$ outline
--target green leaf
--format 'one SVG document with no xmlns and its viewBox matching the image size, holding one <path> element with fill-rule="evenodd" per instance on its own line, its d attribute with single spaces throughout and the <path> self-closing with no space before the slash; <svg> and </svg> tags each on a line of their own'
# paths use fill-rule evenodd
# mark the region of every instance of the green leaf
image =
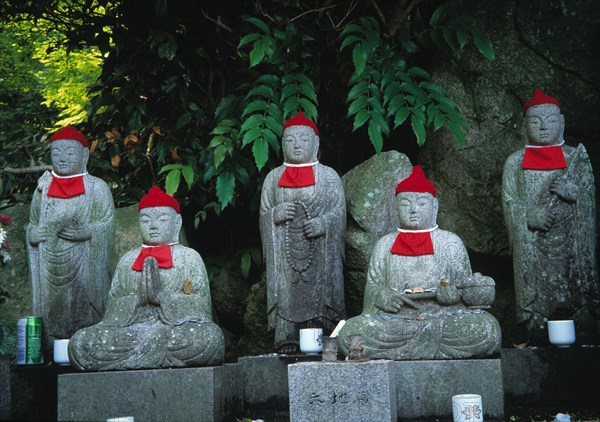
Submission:
<svg viewBox="0 0 600 422">
<path fill-rule="evenodd" d="M 258 33 L 250 33 L 241 38 L 240 42 L 238 44 L 237 48 L 238 50 L 247 43 L 252 42 L 262 37 L 262 35 Z"/>
<path fill-rule="evenodd" d="M 366 66 L 368 58 L 368 52 L 364 47 L 362 43 L 359 43 L 354 46 L 352 56 L 356 74 L 361 74 L 364 70 Z"/>
<path fill-rule="evenodd" d="M 167 171 L 170 171 L 176 169 L 180 169 L 184 166 L 181 164 L 171 164 L 163 166 L 159 172 L 159 174 L 161 174 Z"/>
<path fill-rule="evenodd" d="M 276 134 L 278 134 L 282 133 L 282 123 L 270 116 L 267 116 L 265 120 L 266 125 L 270 130 Z"/>
<path fill-rule="evenodd" d="M 381 153 L 383 146 L 383 139 L 381 129 L 377 123 L 373 120 L 370 120 L 368 126 L 368 135 L 371 142 L 374 147 L 377 154 Z"/>
<path fill-rule="evenodd" d="M 395 116 L 394 125 L 394 129 L 398 127 L 404 123 L 410 114 L 410 110 L 409 109 L 405 107 L 401 107 L 398 111 Z"/>
<path fill-rule="evenodd" d="M 255 84 L 260 85 L 267 84 L 265 85 L 275 86 L 279 83 L 279 79 L 276 75 L 270 74 L 264 74 L 262 75 L 256 79 Z"/>
<path fill-rule="evenodd" d="M 442 34 L 445 41 L 451 50 L 451 51 L 455 53 L 459 51 L 460 47 L 456 37 L 456 32 L 449 28 L 445 28 L 442 30 Z"/>
<path fill-rule="evenodd" d="M 264 166 L 268 159 L 268 142 L 262 137 L 258 137 L 255 141 L 253 145 L 252 150 L 256 165 L 259 171 Z"/>
<path fill-rule="evenodd" d="M 281 97 L 282 101 L 289 97 L 297 95 L 298 91 L 297 85 L 294 83 L 289 83 L 291 84 L 284 85 L 281 91 Z"/>
<path fill-rule="evenodd" d="M 410 54 L 414 53 L 418 51 L 418 47 L 417 44 L 412 41 L 406 41 L 402 43 L 402 49 L 403 49 L 405 53 Z"/>
<path fill-rule="evenodd" d="M 345 25 L 340 35 L 343 37 L 350 33 L 355 32 L 363 33 L 364 31 L 362 27 L 357 24 L 349 24 Z"/>
<path fill-rule="evenodd" d="M 310 85 L 302 83 L 298 87 L 301 94 L 311 101 L 315 103 L 318 103 L 317 96 L 313 85 L 311 83 Z"/>
<path fill-rule="evenodd" d="M 287 99 L 284 103 L 283 112 L 284 116 L 290 116 L 291 113 L 296 111 L 299 105 L 299 100 L 298 98 L 294 96 Z"/>
<path fill-rule="evenodd" d="M 252 261 L 250 253 L 247 249 L 242 255 L 241 257 L 240 266 L 241 274 L 244 279 L 248 279 L 251 263 Z"/>
<path fill-rule="evenodd" d="M 182 174 L 189 190 L 191 190 L 193 183 L 194 183 L 195 175 L 194 169 L 190 166 L 184 166 L 182 169 Z"/>
<path fill-rule="evenodd" d="M 432 78 L 431 77 L 428 72 L 423 69 L 415 66 L 408 69 L 408 74 L 414 77 L 420 77 L 424 79 L 430 80 Z"/>
<path fill-rule="evenodd" d="M 380 112 L 372 112 L 370 116 L 372 120 L 376 122 L 380 129 L 384 134 L 388 135 L 390 130 L 388 122 L 385 119 L 382 113 Z"/>
<path fill-rule="evenodd" d="M 312 119 L 316 119 L 318 115 L 316 106 L 310 101 L 306 98 L 300 98 L 299 100 L 299 104 L 307 118 Z"/>
<path fill-rule="evenodd" d="M 368 100 L 367 98 L 368 97 L 363 95 L 359 97 L 350 104 L 348 111 L 347 116 L 350 116 L 357 113 L 359 110 L 365 108 Z"/>
<path fill-rule="evenodd" d="M 189 112 L 185 112 L 185 113 L 181 115 L 177 121 L 175 126 L 177 130 L 178 130 L 187 125 L 192 119 L 192 114 Z"/>
<path fill-rule="evenodd" d="M 253 115 L 246 119 L 242 125 L 241 127 L 241 131 L 244 132 L 250 129 L 251 128 L 261 125 L 264 123 L 265 117 L 263 114 L 253 114 Z"/>
<path fill-rule="evenodd" d="M 425 142 L 426 136 L 424 121 L 420 117 L 415 114 L 411 118 L 411 125 L 414 132 L 417 138 L 417 143 L 419 146 L 423 146 Z"/>
<path fill-rule="evenodd" d="M 434 27 L 439 25 L 440 21 L 442 21 L 445 16 L 445 9 L 443 6 L 439 6 L 434 12 L 431 17 L 429 22 L 430 26 Z"/>
<path fill-rule="evenodd" d="M 207 148 L 207 149 L 211 149 L 215 148 L 220 145 L 221 145 L 225 142 L 227 138 L 225 136 L 221 135 L 214 137 L 210 142 Z"/>
<path fill-rule="evenodd" d="M 177 45 L 174 39 L 171 37 L 164 42 L 158 45 L 158 55 L 160 58 L 164 58 L 168 60 L 172 60 L 175 56 L 177 49 Z"/>
<path fill-rule="evenodd" d="M 262 135 L 262 128 L 260 127 L 253 127 L 245 133 L 242 142 L 242 147 L 246 146 L 248 144 L 253 142 Z"/>
<path fill-rule="evenodd" d="M 221 205 L 221 209 L 223 209 L 232 201 L 234 193 L 235 187 L 235 179 L 233 174 L 228 171 L 223 171 L 217 178 L 216 187 L 216 191 L 217 197 Z"/>
<path fill-rule="evenodd" d="M 227 151 L 225 146 L 223 145 L 218 145 L 214 150 L 214 162 L 215 168 L 218 168 L 223 161 L 224 161 L 225 157 Z"/>
<path fill-rule="evenodd" d="M 448 121 L 448 128 L 453 135 L 459 146 L 459 147 L 463 147 L 466 145 L 466 141 L 461 125 L 456 123 L 452 121 Z"/>
<path fill-rule="evenodd" d="M 364 125 L 369 118 L 369 114 L 367 110 L 366 109 L 362 109 L 357 112 L 355 116 L 354 121 L 352 132 L 356 131 L 356 130 Z"/>
<path fill-rule="evenodd" d="M 434 123 L 434 132 L 441 128 L 446 121 L 446 117 L 443 114 L 439 113 L 435 115 L 433 123 Z"/>
<path fill-rule="evenodd" d="M 169 195 L 173 196 L 178 189 L 180 182 L 181 174 L 181 170 L 175 169 L 177 170 L 171 170 L 167 175 L 165 183 L 166 193 Z"/>
<path fill-rule="evenodd" d="M 259 96 L 264 97 L 268 99 L 272 98 L 274 93 L 272 88 L 266 85 L 258 85 L 254 87 L 246 94 L 245 99 L 249 99 L 254 96 Z"/>
<path fill-rule="evenodd" d="M 243 118 L 248 114 L 253 113 L 257 111 L 266 111 L 268 106 L 267 102 L 262 100 L 255 100 L 248 104 L 244 109 L 241 117 Z"/>
<path fill-rule="evenodd" d="M 369 90 L 368 85 L 368 81 L 364 80 L 362 80 L 353 86 L 349 92 L 347 96 L 347 102 L 351 101 L 358 97 L 360 95 L 366 94 Z"/>
<path fill-rule="evenodd" d="M 281 130 L 275 133 L 271 130 L 264 130 L 262 133 L 263 136 L 267 141 L 271 148 L 278 153 L 279 153 L 280 147 L 280 140 L 276 134 L 276 133 L 280 134 Z"/>
<path fill-rule="evenodd" d="M 492 43 L 487 34 L 479 31 L 473 30 L 472 35 L 476 46 L 480 53 L 489 60 L 491 61 L 495 60 L 495 54 Z"/>
<path fill-rule="evenodd" d="M 250 67 L 254 67 L 262 61 L 265 56 L 267 44 L 264 37 L 255 42 L 254 46 L 249 55 L 250 63 Z"/>
<path fill-rule="evenodd" d="M 457 38 L 460 48 L 461 51 L 467 43 L 468 39 L 468 35 L 466 31 L 462 29 L 457 29 L 456 34 Z"/>
<path fill-rule="evenodd" d="M 269 35 L 270 31 L 268 27 L 264 22 L 257 18 L 251 17 L 244 19 L 244 21 L 250 23 L 255 26 L 267 35 Z"/>
</svg>

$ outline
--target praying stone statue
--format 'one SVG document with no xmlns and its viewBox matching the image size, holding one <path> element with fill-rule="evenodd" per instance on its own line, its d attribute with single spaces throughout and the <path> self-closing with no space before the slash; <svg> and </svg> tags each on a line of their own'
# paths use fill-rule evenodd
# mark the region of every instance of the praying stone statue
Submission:
<svg viewBox="0 0 600 422">
<path fill-rule="evenodd" d="M 399 233 L 391 233 L 381 238 L 374 247 L 369 266 L 362 314 L 349 319 L 338 335 L 339 350 L 348 356 L 352 335 L 360 334 L 364 353 L 368 359 L 451 359 L 493 354 L 499 351 L 501 343 L 501 329 L 495 318 L 485 310 L 494 302 L 495 284 L 491 278 L 472 273 L 467 252 L 460 238 L 451 232 L 439 229 L 436 223 L 438 207 L 435 188 L 419 166 L 415 166 L 411 174 L 396 186 L 396 200 L 399 219 Z"/>
<path fill-rule="evenodd" d="M 44 317 L 44 347 L 46 354 L 51 354 L 54 339 L 67 339 L 79 329 L 97 323 L 103 316 L 111 280 L 113 246 L 115 233 L 113 200 L 108 185 L 100 179 L 87 174 L 86 167 L 89 156 L 88 143 L 85 136 L 72 127 L 66 127 L 51 136 L 51 151 L 52 173 L 46 172 L 41 176 L 32 199 L 29 224 L 26 229 L 27 244 L 32 287 L 33 315 Z"/>
<path fill-rule="evenodd" d="M 343 277 L 343 266 L 346 213 L 344 193 L 340 178 L 334 170 L 317 162 L 319 143 L 318 130 L 314 122 L 299 113 L 284 123 L 282 146 L 285 161 L 283 165 L 272 170 L 267 176 L 262 189 L 260 216 L 260 227 L 267 272 L 268 327 L 275 330 L 275 350 L 280 353 L 297 353 L 299 349 L 299 329 L 306 327 L 322 327 L 326 331 L 331 330 L 345 314 Z"/>
<path fill-rule="evenodd" d="M 120 260 L 116 269 L 109 295 L 106 313 L 101 323 L 79 330 L 71 339 L 69 346 L 69 355 L 72 364 L 84 370 L 127 370 L 131 369 L 221 365 L 224 357 L 224 339 L 222 331 L 212 320 L 212 308 L 209 282 L 204 264 L 199 254 L 192 249 L 181 245 L 177 242 L 182 222 L 179 205 L 175 199 L 154 186 L 139 204 L 139 224 L 143 245 L 126 253 Z"/>
<path fill-rule="evenodd" d="M 595 193 L 592 169 L 586 150 L 581 144 L 576 148 L 565 145 L 563 140 L 564 120 L 558 100 L 537 89 L 533 97 L 524 104 L 528 146 L 512 154 L 506 161 L 503 174 L 503 210 L 513 255 L 517 320 L 524 326 L 532 344 L 547 344 L 546 323 L 548 319 L 575 319 L 578 341 L 599 342 L 600 299 L 596 264 Z"/>
</svg>

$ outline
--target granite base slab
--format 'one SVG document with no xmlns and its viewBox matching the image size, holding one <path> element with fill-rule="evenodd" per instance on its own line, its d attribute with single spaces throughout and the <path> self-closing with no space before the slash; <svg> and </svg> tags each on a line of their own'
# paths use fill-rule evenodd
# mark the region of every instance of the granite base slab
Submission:
<svg viewBox="0 0 600 422">
<path fill-rule="evenodd" d="M 504 399 L 502 379 L 502 371 L 500 359 L 470 359 L 466 360 L 433 360 L 411 361 L 393 361 L 396 384 L 398 417 L 401 420 L 422 420 L 428 418 L 447 418 L 452 419 L 452 395 L 468 393 L 482 395 L 482 403 L 485 420 L 502 420 L 504 413 Z"/>
<path fill-rule="evenodd" d="M 244 385 L 244 410 L 247 417 L 272 419 L 274 415 L 273 412 L 289 412 L 288 365 L 301 362 L 321 361 L 321 355 L 307 355 L 303 354 L 291 355 L 271 354 L 267 355 L 240 357 L 237 362 L 242 365 Z"/>
<path fill-rule="evenodd" d="M 328 363 L 324 362 L 312 362 L 292 364 L 288 366 L 290 413 L 290 421 L 349 421 L 396 421 L 396 385 L 392 362 L 380 360 L 357 363 L 351 362 Z"/>
<path fill-rule="evenodd" d="M 212 421 L 235 420 L 242 412 L 242 397 L 243 393 L 241 364 L 227 364 L 217 367 L 103 372 L 94 372 L 59 375 L 58 380 L 58 420 L 71 421 L 95 421 L 124 416 L 133 416 L 135 420 L 148 421 Z"/>
</svg>

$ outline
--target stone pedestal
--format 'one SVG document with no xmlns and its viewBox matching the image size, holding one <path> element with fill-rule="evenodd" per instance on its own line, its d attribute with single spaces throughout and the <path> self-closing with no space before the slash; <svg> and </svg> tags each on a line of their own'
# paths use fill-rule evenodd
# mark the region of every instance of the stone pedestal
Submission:
<svg viewBox="0 0 600 422">
<path fill-rule="evenodd" d="M 504 413 L 504 400 L 502 382 L 502 373 L 500 359 L 470 359 L 468 360 L 435 360 L 413 361 L 393 361 L 393 367 L 396 383 L 398 418 L 402 420 L 411 419 L 422 420 L 428 418 L 452 417 L 452 396 L 458 394 L 469 393 L 481 395 L 485 420 L 502 420 Z"/>
<path fill-rule="evenodd" d="M 288 367 L 289 392 L 290 396 L 290 421 L 382 421 L 396 421 L 396 386 L 392 361 L 379 360 L 360 363 L 339 362 L 335 363 L 312 362 L 293 364 Z"/>
<path fill-rule="evenodd" d="M 104 420 L 115 417 L 132 416 L 137 420 L 148 421 L 163 421 L 167 420 L 188 421 L 214 421 L 233 420 L 241 415 L 243 387 L 241 366 L 237 364 L 230 364 L 217 367 L 83 373 L 60 375 L 58 381 L 58 420 Z"/>
<path fill-rule="evenodd" d="M 237 362 L 242 366 L 244 390 L 244 415 L 250 417 L 264 419 L 276 418 L 280 414 L 287 419 L 289 408 L 288 365 L 301 362 L 321 361 L 321 355 L 263 355 L 259 356 L 240 357 Z"/>
</svg>

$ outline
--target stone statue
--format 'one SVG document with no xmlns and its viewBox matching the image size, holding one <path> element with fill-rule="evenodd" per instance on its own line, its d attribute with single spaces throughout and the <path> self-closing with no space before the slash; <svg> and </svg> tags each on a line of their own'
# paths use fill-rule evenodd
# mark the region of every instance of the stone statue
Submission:
<svg viewBox="0 0 600 422">
<path fill-rule="evenodd" d="M 503 174 L 503 210 L 513 255 L 517 320 L 524 325 L 532 343 L 547 343 L 546 324 L 547 319 L 575 319 L 578 340 L 598 342 L 598 323 L 600 299 L 596 266 L 595 193 L 592 169 L 586 150 L 581 144 L 576 148 L 565 145 L 563 139 L 564 121 L 559 102 L 538 89 L 524 105 L 528 144 L 525 148 L 512 154 L 506 161 Z"/>
<path fill-rule="evenodd" d="M 114 205 L 108 185 L 100 179 L 87 174 L 86 167 L 89 156 L 88 143 L 85 136 L 72 127 L 66 127 L 51 136 L 51 151 L 52 173 L 46 172 L 41 176 L 32 199 L 29 224 L 26 229 L 27 244 L 32 287 L 33 313 L 44 318 L 44 341 L 46 354 L 52 354 L 53 339 L 69 339 L 78 329 L 99 322 L 103 316 L 111 279 L 114 236 Z"/>
<path fill-rule="evenodd" d="M 106 313 L 100 323 L 80 330 L 70 339 L 69 352 L 71 363 L 84 370 L 126 370 L 131 369 L 221 365 L 224 357 L 224 340 L 222 331 L 212 320 L 212 308 L 209 282 L 204 264 L 199 254 L 192 249 L 181 245 L 177 241 L 182 222 L 178 201 L 154 186 L 139 204 L 139 224 L 143 245 L 126 253 L 118 263 L 109 295 Z"/>
<path fill-rule="evenodd" d="M 348 356 L 351 336 L 360 333 L 364 353 L 368 359 L 436 359 L 465 358 L 496 353 L 500 349 L 501 339 L 500 326 L 494 317 L 484 310 L 492 304 L 495 296 L 495 285 L 493 280 L 478 273 L 472 274 L 467 252 L 460 238 L 453 233 L 439 229 L 436 223 L 438 207 L 435 188 L 419 166 L 415 166 L 410 176 L 399 183 L 396 189 L 396 200 L 399 219 L 399 233 L 391 233 L 381 238 L 374 247 L 369 266 L 362 314 L 349 319 L 338 336 L 338 344 L 341 351 Z"/>
<path fill-rule="evenodd" d="M 260 227 L 267 272 L 267 294 L 269 327 L 275 330 L 275 350 L 280 353 L 297 353 L 299 348 L 299 329 L 308 326 L 320 327 L 330 331 L 345 315 L 343 277 L 343 266 L 346 213 L 344 194 L 341 180 L 335 171 L 317 161 L 319 139 L 316 124 L 299 112 L 295 117 L 284 122 L 282 146 L 285 162 L 267 175 L 262 190 L 260 214 Z"/>
</svg>

